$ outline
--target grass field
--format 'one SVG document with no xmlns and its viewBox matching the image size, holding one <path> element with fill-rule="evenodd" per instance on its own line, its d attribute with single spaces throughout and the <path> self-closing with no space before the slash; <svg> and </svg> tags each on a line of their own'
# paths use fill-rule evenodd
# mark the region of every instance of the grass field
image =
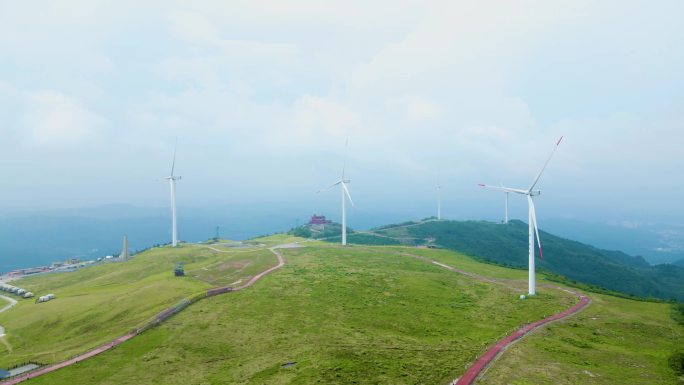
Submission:
<svg viewBox="0 0 684 385">
<path fill-rule="evenodd" d="M 98 384 L 349 384 L 445 384 L 465 371 L 466 367 L 491 344 L 519 326 L 569 307 L 576 299 L 547 285 L 557 286 L 539 275 L 539 295 L 524 302 L 516 298 L 526 286 L 527 271 L 485 264 L 451 251 L 394 246 L 354 246 L 343 248 L 320 242 L 304 242 L 305 248 L 280 250 L 288 263 L 247 290 L 202 300 L 160 325 L 110 351 L 83 362 L 29 381 L 36 384 L 72 384 L 76 378 L 79 383 Z M 510 347 L 485 374 L 482 384 L 682 384 L 667 363 L 669 355 L 684 344 L 684 328 L 671 318 L 669 304 L 634 301 L 590 293 L 593 303 L 579 314 L 541 329 Z M 276 263 L 267 249 L 241 249 L 219 252 L 188 244 L 179 250 L 155 249 L 135 259 L 128 272 L 117 272 L 123 264 L 102 266 L 76 273 L 82 277 L 37 277 L 33 287 L 54 291 L 60 299 L 77 296 L 79 284 L 113 293 L 141 291 L 146 285 L 135 281 L 153 276 L 153 286 L 181 282 L 174 290 L 191 292 L 205 287 L 237 282 Z M 106 321 L 127 306 L 141 312 L 139 297 L 132 296 L 91 319 L 74 312 L 63 315 L 53 327 L 62 334 L 77 324 L 118 324 Z M 89 333 L 82 339 L 76 335 L 58 340 L 28 344 L 22 351 L 25 357 L 39 352 L 46 360 L 59 357 L 40 353 L 65 343 L 73 352 L 86 350 L 76 342 L 93 343 L 107 334 L 118 335 L 120 327 Z M 483 282 L 431 264 L 432 259 L 484 277 L 495 278 L 499 283 Z M 302 239 L 279 235 L 259 239 L 259 243 L 269 247 Z M 174 262 L 185 257 L 187 277 L 179 280 L 169 276 Z M 174 302 L 176 298 L 156 298 L 155 302 Z M 0 324 L 9 327 L 9 320 L 0 315 Z M 39 331 L 24 338 L 40 338 Z M 37 323 L 33 325 L 45 332 L 45 325 Z M 282 367 L 286 362 L 297 362 L 291 367 Z M 19 349 L 12 347 L 14 360 Z M 17 306 L 29 307 L 25 300 Z M 82 311 L 92 314 L 92 306 Z M 148 273 L 136 272 L 144 267 Z"/>
<path fill-rule="evenodd" d="M 489 370 L 480 383 L 493 385 L 504 384 L 520 385 L 526 384 L 684 384 L 684 378 L 677 378 L 668 366 L 668 358 L 675 350 L 684 348 L 684 329 L 671 318 L 669 304 L 641 302 L 602 295 L 592 294 L 592 305 L 572 319 L 560 322 L 536 332 L 524 341 L 510 348 Z"/>
<path fill-rule="evenodd" d="M 100 356 L 37 379 L 31 383 L 70 384 L 75 377 L 88 384 L 231 384 L 384 383 L 388 384 L 445 383 L 461 374 L 468 364 L 491 343 L 530 319 L 537 319 L 566 307 L 575 300 L 567 294 L 552 290 L 543 292 L 536 298 L 525 301 L 517 300 L 517 292 L 502 285 L 479 282 L 402 253 L 416 249 L 357 247 L 344 248 L 317 246 L 283 251 L 288 264 L 247 290 L 204 300 L 190 307 L 167 322 Z M 478 263 L 450 252 L 422 250 L 454 265 Z M 499 269 L 502 276 L 521 273 L 484 265 L 482 269 Z M 298 362 L 287 369 L 280 365 L 291 361 Z"/>
<path fill-rule="evenodd" d="M 248 280 L 253 275 L 277 263 L 275 258 L 267 249 L 218 252 L 199 245 L 184 245 L 176 249 L 166 248 L 151 249 L 126 262 L 111 263 L 85 268 L 75 272 L 50 274 L 28 278 L 12 283 L 40 295 L 53 292 L 58 298 L 52 301 L 35 305 L 34 300 L 21 300 L 14 308 L 0 314 L 0 325 L 6 328 L 7 335 L 0 347 L 0 367 L 8 367 L 27 361 L 50 363 L 66 359 L 121 335 L 151 319 L 155 314 L 184 298 L 213 286 Z M 177 262 L 185 262 L 186 277 L 173 277 L 173 269 Z"/>
</svg>

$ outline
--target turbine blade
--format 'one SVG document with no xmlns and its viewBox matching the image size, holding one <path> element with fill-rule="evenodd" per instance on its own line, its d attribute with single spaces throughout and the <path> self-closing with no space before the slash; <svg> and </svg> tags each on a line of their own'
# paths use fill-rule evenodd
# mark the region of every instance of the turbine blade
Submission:
<svg viewBox="0 0 684 385">
<path fill-rule="evenodd" d="M 343 165 L 342 171 L 342 175 L 341 180 L 344 180 L 345 175 L 346 163 L 348 147 L 348 138 L 345 142 L 345 151 Z"/>
<path fill-rule="evenodd" d="M 539 249 L 540 254 L 540 258 L 543 259 L 543 254 L 542 247 L 540 241 L 538 228 L 536 216 L 536 210 L 531 196 L 528 196 L 529 209 L 530 209 L 532 215 L 531 216 L 533 224 L 535 231 L 537 242 Z"/>
<path fill-rule="evenodd" d="M 520 194 L 527 195 L 528 191 L 520 189 L 508 188 L 509 187 L 499 186 L 495 186 L 482 184 L 478 184 L 479 186 L 487 188 L 495 189 L 507 192 L 512 192 Z"/>
<path fill-rule="evenodd" d="M 173 177 L 174 173 L 176 156 L 177 146 L 178 139 L 176 136 L 176 139 L 174 149 L 172 164 L 171 171 L 171 177 Z"/>
<path fill-rule="evenodd" d="M 327 187 L 321 189 L 316 192 L 317 194 L 328 190 L 342 183 L 341 179 L 340 181 L 337 182 Z"/>
<path fill-rule="evenodd" d="M 353 206 L 355 206 L 348 189 L 345 182 L 341 182 L 342 186 L 347 197 L 352 205 Z"/>
<path fill-rule="evenodd" d="M 538 173 L 531 186 L 528 190 L 530 192 L 533 190 L 541 176 L 555 152 L 561 142 L 563 138 L 563 136 L 561 136 L 557 142 L 542 168 L 539 173 Z"/>
</svg>

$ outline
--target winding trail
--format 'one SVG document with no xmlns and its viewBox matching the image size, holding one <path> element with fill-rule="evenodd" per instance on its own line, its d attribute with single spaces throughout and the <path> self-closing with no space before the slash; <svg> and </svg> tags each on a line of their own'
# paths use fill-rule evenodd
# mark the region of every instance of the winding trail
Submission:
<svg viewBox="0 0 684 385">
<path fill-rule="evenodd" d="M 260 279 L 271 272 L 284 266 L 285 262 L 282 254 L 275 250 L 278 248 L 287 248 L 291 245 L 282 245 L 278 246 L 268 249 L 278 258 L 278 263 L 277 265 L 266 270 L 260 273 L 253 277 L 246 283 L 240 286 L 233 289 L 233 291 L 240 290 L 247 288 L 251 286 Z"/>
<path fill-rule="evenodd" d="M 590 299 L 586 296 L 558 286 L 542 285 L 548 287 L 564 291 L 575 296 L 579 301 L 574 305 L 566 310 L 529 324 L 525 325 L 497 342 L 475 361 L 461 377 L 452 381 L 450 385 L 472 385 L 493 361 L 497 359 L 500 354 L 513 343 L 517 341 L 543 325 L 572 316 L 584 308 L 590 303 Z M 44 367 L 32 372 L 0 382 L 3 385 L 13 385 L 54 371 L 77 363 L 97 355 L 123 343 L 138 335 L 141 331 L 135 330 L 87 352 L 65 361 Z M 285 261 L 281 253 L 277 249 L 301 247 L 297 242 L 275 246 L 268 248 L 277 258 L 278 264 L 256 275 L 243 285 L 233 288 L 228 287 L 211 289 L 207 290 L 207 296 L 242 290 L 248 288 L 268 274 L 284 266 Z M 405 253 L 400 254 L 426 260 L 433 264 L 449 270 L 484 282 L 502 284 L 510 288 L 518 289 L 510 285 L 511 280 L 491 278 L 468 272 L 421 256 Z M 0 312 L 5 311 L 15 305 L 16 301 L 8 297 L 1 296 L 10 301 L 10 305 L 0 309 Z M 0 338 L 5 331 L 0 326 Z M 221 252 L 225 251 L 209 247 L 210 249 Z"/>
<path fill-rule="evenodd" d="M 89 351 L 62 362 L 46 366 L 39 369 L 20 376 L 14 377 L 6 381 L 0 381 L 1 385 L 11 385 L 18 384 L 29 379 L 37 377 L 77 363 L 95 356 L 113 348 L 127 341 L 140 334 L 142 331 L 135 330 Z M 213 295 L 222 294 L 245 289 L 249 287 L 268 274 L 284 266 L 285 261 L 281 253 L 276 250 L 280 248 L 295 248 L 300 246 L 295 243 L 273 246 L 269 249 L 277 258 L 278 264 L 260 273 L 253 277 L 245 284 L 227 291 L 215 291 Z M 11 304 L 2 310 L 2 312 L 15 305 Z M 206 293 L 208 298 L 210 291 L 215 289 L 209 289 Z M 159 314 L 165 314 L 166 310 Z"/>
<path fill-rule="evenodd" d="M 461 377 L 452 381 L 450 385 L 472 385 L 493 361 L 497 359 L 502 352 L 512 344 L 538 328 L 549 323 L 566 318 L 575 314 L 584 308 L 590 303 L 590 299 L 586 296 L 576 292 L 561 287 L 549 285 L 539 285 L 563 291 L 575 296 L 579 301 L 574 305 L 566 310 L 529 324 L 523 326 L 514 332 L 505 337 L 492 346 L 471 365 Z M 504 282 L 464 271 L 442 263 L 433 260 L 432 263 L 439 266 L 455 272 L 478 280 L 487 282 L 505 284 Z"/>
<path fill-rule="evenodd" d="M 455 385 L 469 385 L 474 383 L 482 372 L 497 358 L 500 353 L 513 343 L 538 328 L 551 322 L 566 318 L 580 311 L 590 303 L 590 299 L 584 295 L 578 294 L 579 302 L 570 308 L 564 311 L 535 322 L 525 325 L 513 333 L 502 339 L 489 349 L 481 356 L 468 369 L 459 379 L 455 381 Z"/>
</svg>

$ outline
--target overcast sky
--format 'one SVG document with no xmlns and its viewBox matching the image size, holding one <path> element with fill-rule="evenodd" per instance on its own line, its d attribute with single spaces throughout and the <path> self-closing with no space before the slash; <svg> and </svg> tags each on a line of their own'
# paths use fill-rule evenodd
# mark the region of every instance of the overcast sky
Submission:
<svg viewBox="0 0 684 385">
<path fill-rule="evenodd" d="M 340 178 L 345 140 L 349 140 L 348 173 L 356 209 L 368 213 L 392 210 L 433 210 L 436 183 L 445 185 L 445 215 L 455 218 L 490 218 L 502 212 L 503 195 L 476 187 L 481 182 L 527 188 L 560 135 L 566 136 L 539 184 L 538 217 L 585 217 L 627 220 L 683 217 L 684 117 L 684 1 L 502 1 L 498 2 L 360 1 L 18 1 L 0 0 L 0 162 L 2 169 L 0 209 L 59 208 L 121 203 L 143 206 L 168 206 L 168 185 L 161 178 L 169 174 L 174 141 L 178 136 L 178 205 L 199 207 L 276 204 L 329 212 L 339 204 L 338 191 L 315 195 L 316 190 Z M 525 217 L 525 200 L 511 198 L 514 215 Z"/>
</svg>

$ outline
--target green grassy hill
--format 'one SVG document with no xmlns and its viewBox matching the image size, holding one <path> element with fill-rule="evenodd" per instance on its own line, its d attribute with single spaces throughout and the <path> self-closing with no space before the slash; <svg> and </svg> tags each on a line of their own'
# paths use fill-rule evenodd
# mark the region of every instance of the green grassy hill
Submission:
<svg viewBox="0 0 684 385">
<path fill-rule="evenodd" d="M 165 323 L 97 357 L 30 381 L 36 384 L 72 384 L 75 379 L 88 384 L 307 384 L 319 383 L 344 384 L 444 384 L 463 373 L 466 367 L 495 341 L 523 324 L 568 307 L 577 300 L 564 291 L 541 286 L 537 297 L 523 301 L 516 298 L 525 288 L 526 272 L 487 264 L 451 251 L 392 246 L 353 246 L 345 248 L 312 242 L 306 248 L 281 250 L 288 263 L 247 290 L 199 301 Z M 537 383 L 575 384 L 578 377 L 586 384 L 643 384 L 646 377 L 653 384 L 674 384 L 677 380 L 666 359 L 684 343 L 683 329 L 670 315 L 671 305 L 600 296 L 582 315 L 551 325 L 555 340 L 533 339 L 533 343 L 519 342 L 514 349 L 533 347 L 534 353 L 524 365 L 512 368 L 503 356 L 501 374 L 492 370 L 493 383 Z M 483 282 L 447 270 L 430 263 L 432 259 L 500 282 Z M 617 371 L 616 353 L 626 357 L 630 370 Z M 534 374 L 551 362 L 554 371 L 541 371 L 548 378 L 539 383 Z M 586 367 L 595 376 L 577 377 L 577 371 Z M 549 284 L 540 276 L 540 284 Z"/>
<path fill-rule="evenodd" d="M 663 265 L 651 266 L 640 257 L 630 256 L 621 252 L 603 250 L 577 242 L 564 239 L 540 230 L 540 235 L 544 252 L 544 259 L 537 259 L 538 268 L 555 273 L 576 281 L 635 296 L 684 301 L 684 268 L 672 265 Z M 373 238 L 371 244 L 376 244 L 384 239 L 389 239 L 409 245 L 424 244 L 433 244 L 475 256 L 484 260 L 507 266 L 525 268 L 527 264 L 528 246 L 528 226 L 520 221 L 512 221 L 507 225 L 481 221 L 428 221 L 388 226 L 370 230 L 381 237 Z M 365 243 L 363 239 L 354 239 L 359 243 Z"/>
<path fill-rule="evenodd" d="M 670 316 L 667 304 L 628 300 L 592 293 L 593 304 L 570 321 L 549 326 L 532 334 L 522 343 L 515 344 L 488 370 L 479 383 L 488 385 L 511 384 L 684 384 L 684 371 L 678 376 L 670 365 L 665 365 L 676 352 L 684 352 L 684 328 L 677 325 Z"/>
<path fill-rule="evenodd" d="M 160 311 L 185 298 L 214 286 L 226 285 L 246 280 L 276 263 L 275 257 L 266 249 L 237 249 L 220 252 L 210 249 L 203 245 L 183 245 L 178 248 L 155 248 L 139 254 L 129 261 L 104 264 L 69 273 L 56 273 L 26 278 L 12 283 L 40 295 L 54 293 L 57 298 L 50 302 L 35 304 L 34 299 L 22 300 L 12 309 L 0 314 L 0 325 L 6 328 L 7 335 L 0 346 L 0 368 L 9 367 L 27 361 L 50 363 L 60 361 L 99 345 L 142 325 Z M 186 277 L 173 277 L 173 269 L 177 262 L 185 262 Z"/>
</svg>

